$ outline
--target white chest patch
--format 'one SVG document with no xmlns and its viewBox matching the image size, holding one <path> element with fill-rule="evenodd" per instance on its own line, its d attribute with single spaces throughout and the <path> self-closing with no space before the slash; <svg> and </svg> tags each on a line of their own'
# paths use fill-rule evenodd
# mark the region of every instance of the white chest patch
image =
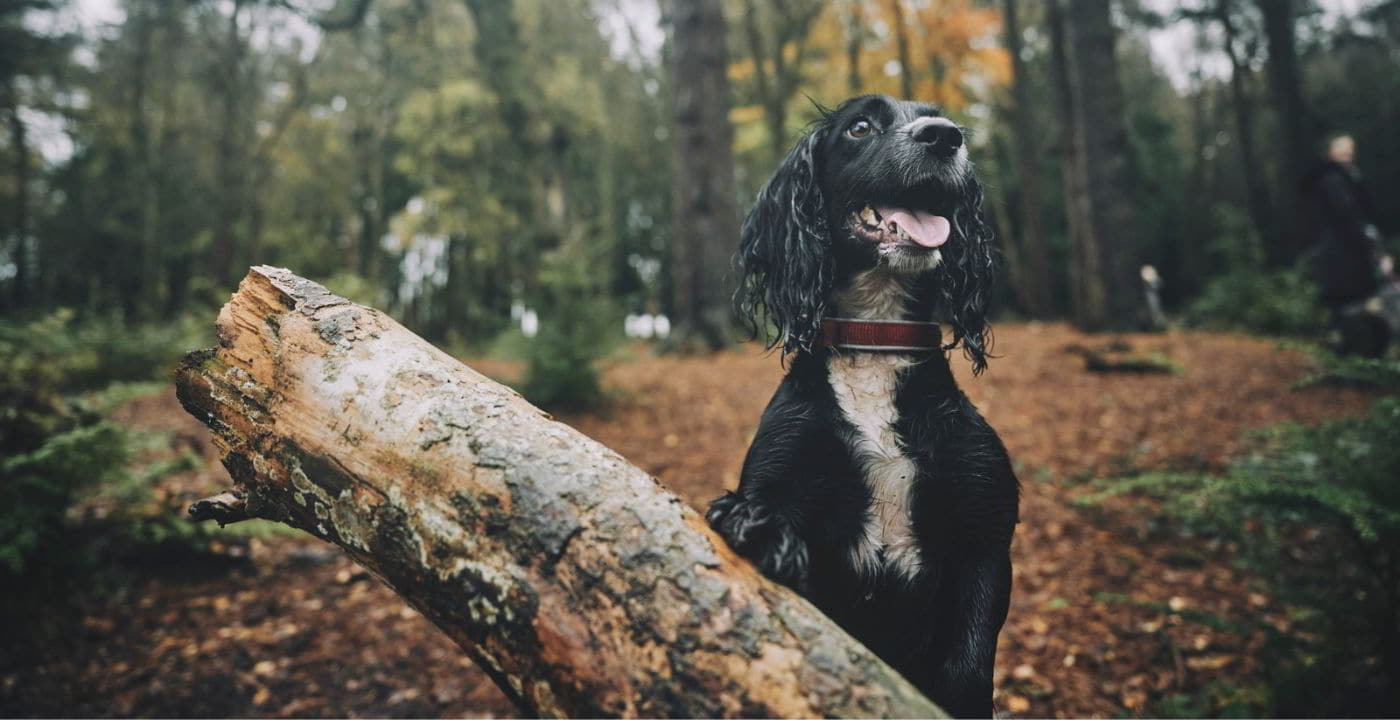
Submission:
<svg viewBox="0 0 1400 720">
<path fill-rule="evenodd" d="M 872 503 L 862 537 L 851 550 L 850 561 L 857 572 L 868 575 L 879 569 L 882 559 L 907 579 L 916 576 L 923 562 L 912 530 L 910 511 L 910 491 L 916 471 L 913 461 L 900 449 L 894 424 L 898 418 L 894 403 L 898 371 L 914 363 L 909 358 L 895 354 L 871 353 L 831 355 L 828 361 L 829 379 L 842 414 L 854 427 L 850 443 L 872 497 Z"/>
</svg>

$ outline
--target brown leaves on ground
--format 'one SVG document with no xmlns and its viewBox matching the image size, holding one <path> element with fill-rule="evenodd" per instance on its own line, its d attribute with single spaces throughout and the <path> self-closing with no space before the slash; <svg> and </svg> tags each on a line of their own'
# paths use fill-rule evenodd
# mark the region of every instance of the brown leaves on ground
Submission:
<svg viewBox="0 0 1400 720">
<path fill-rule="evenodd" d="M 1212 613 L 1227 619 L 1282 615 L 1229 566 L 1229 548 L 1211 542 L 1147 538 L 1139 515 L 1072 509 L 1077 479 L 1115 475 L 1132 468 L 1219 469 L 1237 450 L 1244 430 L 1287 421 L 1310 423 L 1363 411 L 1364 395 L 1332 388 L 1291 388 L 1312 366 L 1306 355 L 1254 337 L 1183 332 L 1119 337 L 1136 355 L 1167 361 L 1181 373 L 1088 373 L 1080 348 L 1105 344 L 1060 325 L 1027 324 L 997 327 L 996 360 L 975 379 L 964 362 L 954 362 L 960 383 L 1007 444 L 1022 481 L 1022 518 L 1013 547 L 1015 585 L 1011 612 L 998 647 L 998 710 L 1028 716 L 1111 716 L 1141 713 L 1149 702 L 1223 678 L 1242 685 L 1257 671 L 1262 632 L 1241 637 L 1183 621 L 1181 611 Z M 614 366 L 607 374 L 608 383 L 629 393 L 606 415 L 569 418 L 570 422 L 656 475 L 698 507 L 737 482 L 743 451 L 782 372 L 777 358 L 753 351 L 702 358 L 655 358 Z M 667 447 L 668 436 L 682 439 L 676 448 Z"/>
<path fill-rule="evenodd" d="M 1017 464 L 1023 485 L 1022 522 L 1014 542 L 1015 586 L 1011 613 L 999 645 L 996 705 L 1003 714 L 1039 716 L 1112 716 L 1142 714 L 1155 700 L 1223 678 L 1240 685 L 1257 673 L 1261 633 L 1225 633 L 1182 618 L 1197 612 L 1286 623 L 1283 611 L 1231 567 L 1228 545 L 1150 532 L 1126 504 L 1086 512 L 1070 506 L 1082 478 L 1115 474 L 1127 468 L 1218 468 L 1237 450 L 1241 431 L 1287 420 L 1311 423 L 1363 410 L 1362 394 L 1330 388 L 1291 389 L 1311 365 L 1306 356 L 1251 337 L 1180 332 L 1122 337 L 1135 355 L 1167 361 L 1181 373 L 1090 373 L 1078 348 L 1104 342 L 1058 325 L 1000 325 L 994 363 L 980 379 L 956 362 L 964 388 L 998 430 Z M 56 609 L 31 641 L 9 646 L 0 669 L 0 708 L 7 714 L 122 715 L 335 716 L 509 715 L 512 707 L 448 639 L 336 551 L 305 538 L 278 537 L 246 543 L 240 569 L 191 580 L 187 571 L 140 570 L 144 576 L 120 597 L 84 599 L 76 610 Z M 609 364 L 605 376 L 613 401 L 599 412 L 563 418 L 657 476 L 698 508 L 736 481 L 748 440 L 782 372 L 779 358 L 751 348 L 704 357 L 655 357 L 641 349 Z M 197 442 L 210 463 L 201 471 L 172 479 L 166 492 L 180 504 L 225 484 L 198 423 L 182 414 L 170 397 L 136 404 L 125 411 L 128 424 L 176 431 L 177 442 Z M 507 378 L 519 368 L 496 364 L 483 370 Z"/>
</svg>

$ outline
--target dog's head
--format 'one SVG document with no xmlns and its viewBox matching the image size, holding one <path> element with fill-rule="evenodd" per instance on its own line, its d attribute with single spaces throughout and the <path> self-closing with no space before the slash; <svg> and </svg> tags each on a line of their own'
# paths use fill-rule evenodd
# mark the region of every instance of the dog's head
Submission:
<svg viewBox="0 0 1400 720">
<path fill-rule="evenodd" d="M 862 96 L 847 101 L 835 110 L 826 112 L 788 154 L 761 192 L 745 221 L 738 258 L 742 277 L 737 297 L 740 308 L 756 329 L 771 319 L 780 333 L 772 342 L 789 352 L 810 348 L 820 334 L 821 321 L 832 294 L 863 272 L 878 270 L 901 278 L 930 304 L 936 319 L 952 327 L 950 349 L 960 344 L 978 372 L 986 365 L 985 305 L 989 295 L 993 262 L 991 233 L 982 216 L 982 191 L 968 159 L 962 130 L 931 105 L 901 101 L 883 96 Z"/>
</svg>

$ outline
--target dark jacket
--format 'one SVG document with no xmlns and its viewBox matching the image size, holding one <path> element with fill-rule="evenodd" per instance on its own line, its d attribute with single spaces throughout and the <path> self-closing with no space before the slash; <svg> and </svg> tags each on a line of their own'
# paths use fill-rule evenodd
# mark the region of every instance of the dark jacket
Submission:
<svg viewBox="0 0 1400 720">
<path fill-rule="evenodd" d="M 1307 202 L 1308 233 L 1312 241 L 1316 276 L 1320 285 L 1322 301 L 1331 305 L 1341 305 L 1369 298 L 1378 290 L 1377 262 L 1380 254 L 1377 242 L 1368 232 L 1368 226 L 1374 233 L 1373 207 L 1355 171 L 1341 164 L 1329 161 L 1319 164 L 1305 181 L 1304 192 Z"/>
</svg>

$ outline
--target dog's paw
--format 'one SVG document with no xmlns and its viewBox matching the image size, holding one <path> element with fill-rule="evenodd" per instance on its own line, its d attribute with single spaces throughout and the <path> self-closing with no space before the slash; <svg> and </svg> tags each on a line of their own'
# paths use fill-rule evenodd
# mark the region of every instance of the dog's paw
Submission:
<svg viewBox="0 0 1400 720">
<path fill-rule="evenodd" d="M 797 534 L 790 522 L 767 506 L 745 498 L 734 492 L 728 492 L 710 503 L 706 517 L 708 522 L 730 545 L 735 551 L 754 562 L 766 576 L 799 590 L 804 589 L 807 577 L 809 562 L 806 544 Z"/>
<path fill-rule="evenodd" d="M 993 684 L 989 675 L 969 671 L 965 666 L 949 663 L 944 666 L 935 679 L 932 687 L 924 689 L 926 694 L 954 718 L 994 718 L 994 709 L 992 700 Z"/>
</svg>

